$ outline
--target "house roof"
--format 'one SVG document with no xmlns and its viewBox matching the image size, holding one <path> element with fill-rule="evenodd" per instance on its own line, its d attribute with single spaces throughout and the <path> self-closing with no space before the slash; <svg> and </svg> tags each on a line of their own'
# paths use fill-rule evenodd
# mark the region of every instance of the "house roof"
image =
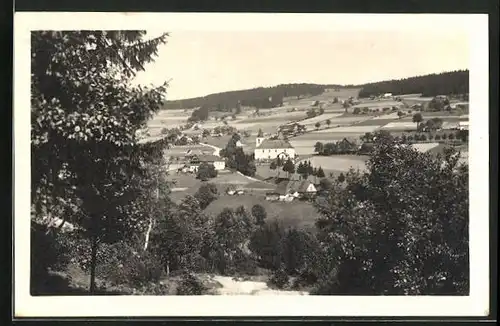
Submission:
<svg viewBox="0 0 500 326">
<path fill-rule="evenodd" d="M 303 192 L 307 192 L 308 187 L 312 184 L 309 180 L 303 180 L 300 184 L 298 188 L 298 191 L 299 193 Z"/>
<path fill-rule="evenodd" d="M 283 180 L 278 183 L 278 184 L 275 192 L 281 195 L 285 195 L 289 193 L 299 192 L 306 192 L 310 184 L 313 184 L 308 180 Z"/>
<path fill-rule="evenodd" d="M 193 155 L 191 158 L 191 160 L 195 160 L 197 159 L 201 162 L 215 162 L 224 161 L 224 158 L 223 158 L 219 156 L 208 154 L 204 154 L 202 155 Z"/>
<path fill-rule="evenodd" d="M 288 141 L 280 139 L 275 140 L 265 139 L 258 148 L 263 149 L 276 149 L 293 148 L 293 147 Z"/>
</svg>

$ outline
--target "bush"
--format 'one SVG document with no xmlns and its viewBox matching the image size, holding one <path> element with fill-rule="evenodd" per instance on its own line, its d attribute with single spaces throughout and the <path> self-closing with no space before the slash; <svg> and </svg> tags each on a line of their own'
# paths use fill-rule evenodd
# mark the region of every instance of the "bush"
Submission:
<svg viewBox="0 0 500 326">
<path fill-rule="evenodd" d="M 33 222 L 31 224 L 31 247 L 30 290 L 33 295 L 41 291 L 49 277 L 48 270 L 64 270 L 70 261 L 70 255 L 69 234 L 54 232 L 47 233 L 47 226 Z"/>
<path fill-rule="evenodd" d="M 203 284 L 197 277 L 190 273 L 185 273 L 182 277 L 181 281 L 177 289 L 177 295 L 200 295 L 204 294 L 207 290 L 205 286 Z"/>
<path fill-rule="evenodd" d="M 288 284 L 289 280 L 289 278 L 286 272 L 284 267 L 282 266 L 274 272 L 268 282 L 269 287 L 273 288 L 282 289 Z"/>
<path fill-rule="evenodd" d="M 158 282 L 163 275 L 164 269 L 160 259 L 151 253 L 147 252 L 142 252 L 138 253 L 131 245 L 124 242 L 119 242 L 112 245 L 102 245 L 98 255 L 99 261 L 96 268 L 96 274 L 99 278 L 104 279 L 115 285 L 125 284 L 133 287 L 138 288 L 152 282 Z"/>
<path fill-rule="evenodd" d="M 436 134 L 434 138 L 434 139 L 439 141 L 440 139 L 441 141 L 441 136 L 438 134 Z"/>
</svg>

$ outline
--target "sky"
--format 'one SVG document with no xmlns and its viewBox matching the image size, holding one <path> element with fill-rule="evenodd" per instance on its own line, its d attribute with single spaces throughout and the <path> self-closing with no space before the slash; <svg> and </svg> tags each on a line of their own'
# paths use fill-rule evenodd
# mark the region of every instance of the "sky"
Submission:
<svg viewBox="0 0 500 326">
<path fill-rule="evenodd" d="M 207 95 L 213 93 L 290 83 L 344 84 L 358 84 L 469 68 L 469 34 L 452 26 L 425 32 L 416 28 L 412 30 L 333 30 L 329 31 L 245 30 L 177 30 L 169 31 L 168 43 L 161 46 L 155 62 L 147 65 L 144 72 L 140 72 L 136 78 L 135 83 L 158 85 L 168 80 L 167 99 L 174 100 Z"/>
</svg>

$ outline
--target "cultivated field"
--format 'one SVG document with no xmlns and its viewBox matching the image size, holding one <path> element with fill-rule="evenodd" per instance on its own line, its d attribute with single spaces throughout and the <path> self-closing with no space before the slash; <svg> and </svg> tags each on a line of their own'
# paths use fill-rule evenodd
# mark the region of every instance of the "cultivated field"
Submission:
<svg viewBox="0 0 500 326">
<path fill-rule="evenodd" d="M 411 117 L 410 120 L 402 121 L 391 122 L 381 127 L 382 130 L 395 131 L 416 130 L 417 130 L 417 124 L 411 121 Z"/>
<path fill-rule="evenodd" d="M 378 124 L 376 125 L 366 125 L 362 126 L 358 125 L 344 127 L 340 127 L 325 129 L 319 130 L 315 132 L 312 133 L 316 135 L 332 133 L 346 133 L 344 134 L 360 133 L 362 134 L 368 132 L 372 132 L 378 129 L 379 129 L 380 125 Z"/>
<path fill-rule="evenodd" d="M 307 127 L 314 127 L 314 123 L 315 124 L 318 122 L 324 122 L 329 119 L 332 120 L 343 115 L 340 113 L 325 113 L 320 115 L 319 115 L 312 118 L 306 119 L 300 122 L 302 124 L 306 126 Z"/>
<path fill-rule="evenodd" d="M 351 110 L 355 108 L 376 108 L 391 107 L 395 106 L 399 107 L 403 105 L 402 103 L 397 101 L 391 100 L 364 100 L 362 103 L 355 105 L 350 108 Z"/>
</svg>

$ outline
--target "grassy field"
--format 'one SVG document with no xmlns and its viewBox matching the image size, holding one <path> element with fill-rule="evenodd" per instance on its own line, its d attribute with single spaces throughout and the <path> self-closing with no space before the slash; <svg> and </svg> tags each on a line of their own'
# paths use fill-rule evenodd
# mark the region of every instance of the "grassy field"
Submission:
<svg viewBox="0 0 500 326">
<path fill-rule="evenodd" d="M 251 180 L 237 173 L 226 171 L 220 171 L 217 177 L 208 181 L 208 182 L 216 185 L 220 194 L 224 194 L 227 188 L 232 185 L 241 187 L 250 193 L 255 194 L 261 194 L 264 192 L 275 188 L 274 184 L 269 184 L 265 182 Z M 167 176 L 167 180 L 173 183 L 171 187 L 172 191 L 171 197 L 175 202 L 182 200 L 187 195 L 193 195 L 204 182 L 195 178 L 195 175 L 172 172 Z"/>
<path fill-rule="evenodd" d="M 240 206 L 244 206 L 249 212 L 254 204 L 261 204 L 265 209 L 269 220 L 277 219 L 283 223 L 285 227 L 311 228 L 318 217 L 318 214 L 315 208 L 308 202 L 301 201 L 285 202 L 272 202 L 264 200 L 264 194 L 260 195 L 252 195 L 249 194 L 237 196 L 237 201 L 234 196 L 221 196 L 207 207 L 205 211 L 212 215 L 217 215 L 225 208 L 232 208 L 234 209 Z"/>
<path fill-rule="evenodd" d="M 364 163 L 368 160 L 368 156 L 348 155 L 335 155 L 333 156 L 314 156 L 308 159 L 311 163 L 313 167 L 319 167 L 321 166 L 323 170 L 328 171 L 335 171 L 346 172 L 353 168 L 356 170 L 364 171 L 366 167 Z"/>
<path fill-rule="evenodd" d="M 165 151 L 165 155 L 170 156 L 179 156 L 184 154 L 189 150 L 196 151 L 200 151 L 203 153 L 212 154 L 214 150 L 206 146 L 200 145 L 187 145 L 185 146 L 174 146 L 166 150 Z"/>
</svg>

